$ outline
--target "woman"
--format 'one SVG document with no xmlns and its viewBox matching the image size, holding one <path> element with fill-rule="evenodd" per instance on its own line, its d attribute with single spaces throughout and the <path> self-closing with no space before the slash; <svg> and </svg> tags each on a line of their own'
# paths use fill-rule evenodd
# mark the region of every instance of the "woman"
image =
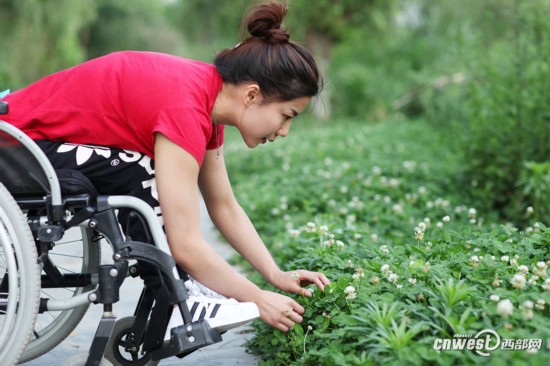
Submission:
<svg viewBox="0 0 550 366">
<path fill-rule="evenodd" d="M 228 327 L 255 314 L 247 304 L 255 303 L 263 321 L 283 331 L 302 321 L 303 307 L 291 298 L 274 292 L 262 290 L 230 267 L 201 236 L 199 221 L 199 189 L 211 218 L 226 240 L 272 284 L 281 290 L 311 296 L 300 284 L 313 283 L 321 289 L 330 282 L 323 274 L 306 270 L 286 272 L 280 270 L 232 192 L 223 157 L 224 126 L 237 127 L 247 146 L 251 148 L 287 135 L 293 118 L 304 111 L 313 96 L 319 92 L 321 81 L 314 59 L 305 48 L 289 41 L 289 34 L 281 25 L 286 13 L 286 6 L 273 2 L 256 6 L 244 20 L 250 35 L 237 45 L 218 54 L 213 65 L 162 54 L 145 52 L 119 52 L 95 59 L 49 76 L 5 97 L 10 105 L 10 112 L 4 119 L 26 132 L 47 154 L 55 168 L 78 169 L 92 181 L 101 194 L 131 194 L 149 203 L 161 217 L 173 255 L 178 265 L 196 280 L 224 296 L 236 299 L 239 303 L 225 306 L 227 318 L 236 317 L 221 325 Z M 126 234 L 137 240 L 145 240 L 143 231 L 135 225 Z M 121 223 L 126 222 L 128 214 L 123 212 L 118 215 Z"/>
</svg>

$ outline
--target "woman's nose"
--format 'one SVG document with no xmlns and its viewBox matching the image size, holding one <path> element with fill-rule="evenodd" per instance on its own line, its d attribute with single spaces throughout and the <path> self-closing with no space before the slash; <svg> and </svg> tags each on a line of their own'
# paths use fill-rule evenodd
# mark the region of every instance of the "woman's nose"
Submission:
<svg viewBox="0 0 550 366">
<path fill-rule="evenodd" d="M 290 128 L 290 121 L 289 123 L 285 123 L 277 132 L 277 135 L 282 137 L 286 137 L 288 135 Z"/>
</svg>

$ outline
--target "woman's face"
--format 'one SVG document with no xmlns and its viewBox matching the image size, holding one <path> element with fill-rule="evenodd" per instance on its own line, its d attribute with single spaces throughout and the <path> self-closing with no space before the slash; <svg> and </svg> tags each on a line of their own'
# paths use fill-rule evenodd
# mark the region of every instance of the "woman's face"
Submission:
<svg viewBox="0 0 550 366">
<path fill-rule="evenodd" d="M 243 112 L 239 123 L 238 128 L 244 141 L 249 148 L 253 148 L 268 141 L 273 142 L 278 136 L 285 137 L 289 132 L 291 123 L 294 117 L 303 112 L 311 100 L 311 97 L 301 97 L 290 101 L 262 103 L 260 100 L 252 101 Z"/>
</svg>

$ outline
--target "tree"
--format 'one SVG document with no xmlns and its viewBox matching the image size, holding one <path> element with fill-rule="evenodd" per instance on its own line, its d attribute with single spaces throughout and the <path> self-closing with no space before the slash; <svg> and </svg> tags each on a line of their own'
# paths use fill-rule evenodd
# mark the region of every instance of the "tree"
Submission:
<svg viewBox="0 0 550 366">
<path fill-rule="evenodd" d="M 121 0 L 94 0 L 97 16 L 96 21 L 91 24 L 87 30 L 86 48 L 88 59 L 116 51 L 125 50 L 140 50 L 176 53 L 177 48 L 182 40 L 176 30 L 170 26 L 167 20 L 165 11 L 167 6 L 164 2 L 145 0 L 135 0 L 131 1 Z"/>
<path fill-rule="evenodd" d="M 95 19 L 95 6 L 92 0 L 71 1 L 67 0 L 1 0 L 0 5 L 0 29 L 2 33 L 0 46 L 2 50 L 0 54 L 0 86 L 13 89 L 29 83 L 45 75 L 76 64 L 84 60 L 85 54 L 81 42 L 82 31 Z"/>
</svg>

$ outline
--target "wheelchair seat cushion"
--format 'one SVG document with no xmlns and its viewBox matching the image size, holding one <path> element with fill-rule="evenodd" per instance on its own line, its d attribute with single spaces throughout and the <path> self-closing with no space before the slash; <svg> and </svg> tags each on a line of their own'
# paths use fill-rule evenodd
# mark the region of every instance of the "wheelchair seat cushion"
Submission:
<svg viewBox="0 0 550 366">
<path fill-rule="evenodd" d="M 93 197 L 97 197 L 98 192 L 90 180 L 83 174 L 79 171 L 71 169 L 55 169 L 60 183 L 62 194 L 65 195 L 90 194 Z"/>
</svg>

